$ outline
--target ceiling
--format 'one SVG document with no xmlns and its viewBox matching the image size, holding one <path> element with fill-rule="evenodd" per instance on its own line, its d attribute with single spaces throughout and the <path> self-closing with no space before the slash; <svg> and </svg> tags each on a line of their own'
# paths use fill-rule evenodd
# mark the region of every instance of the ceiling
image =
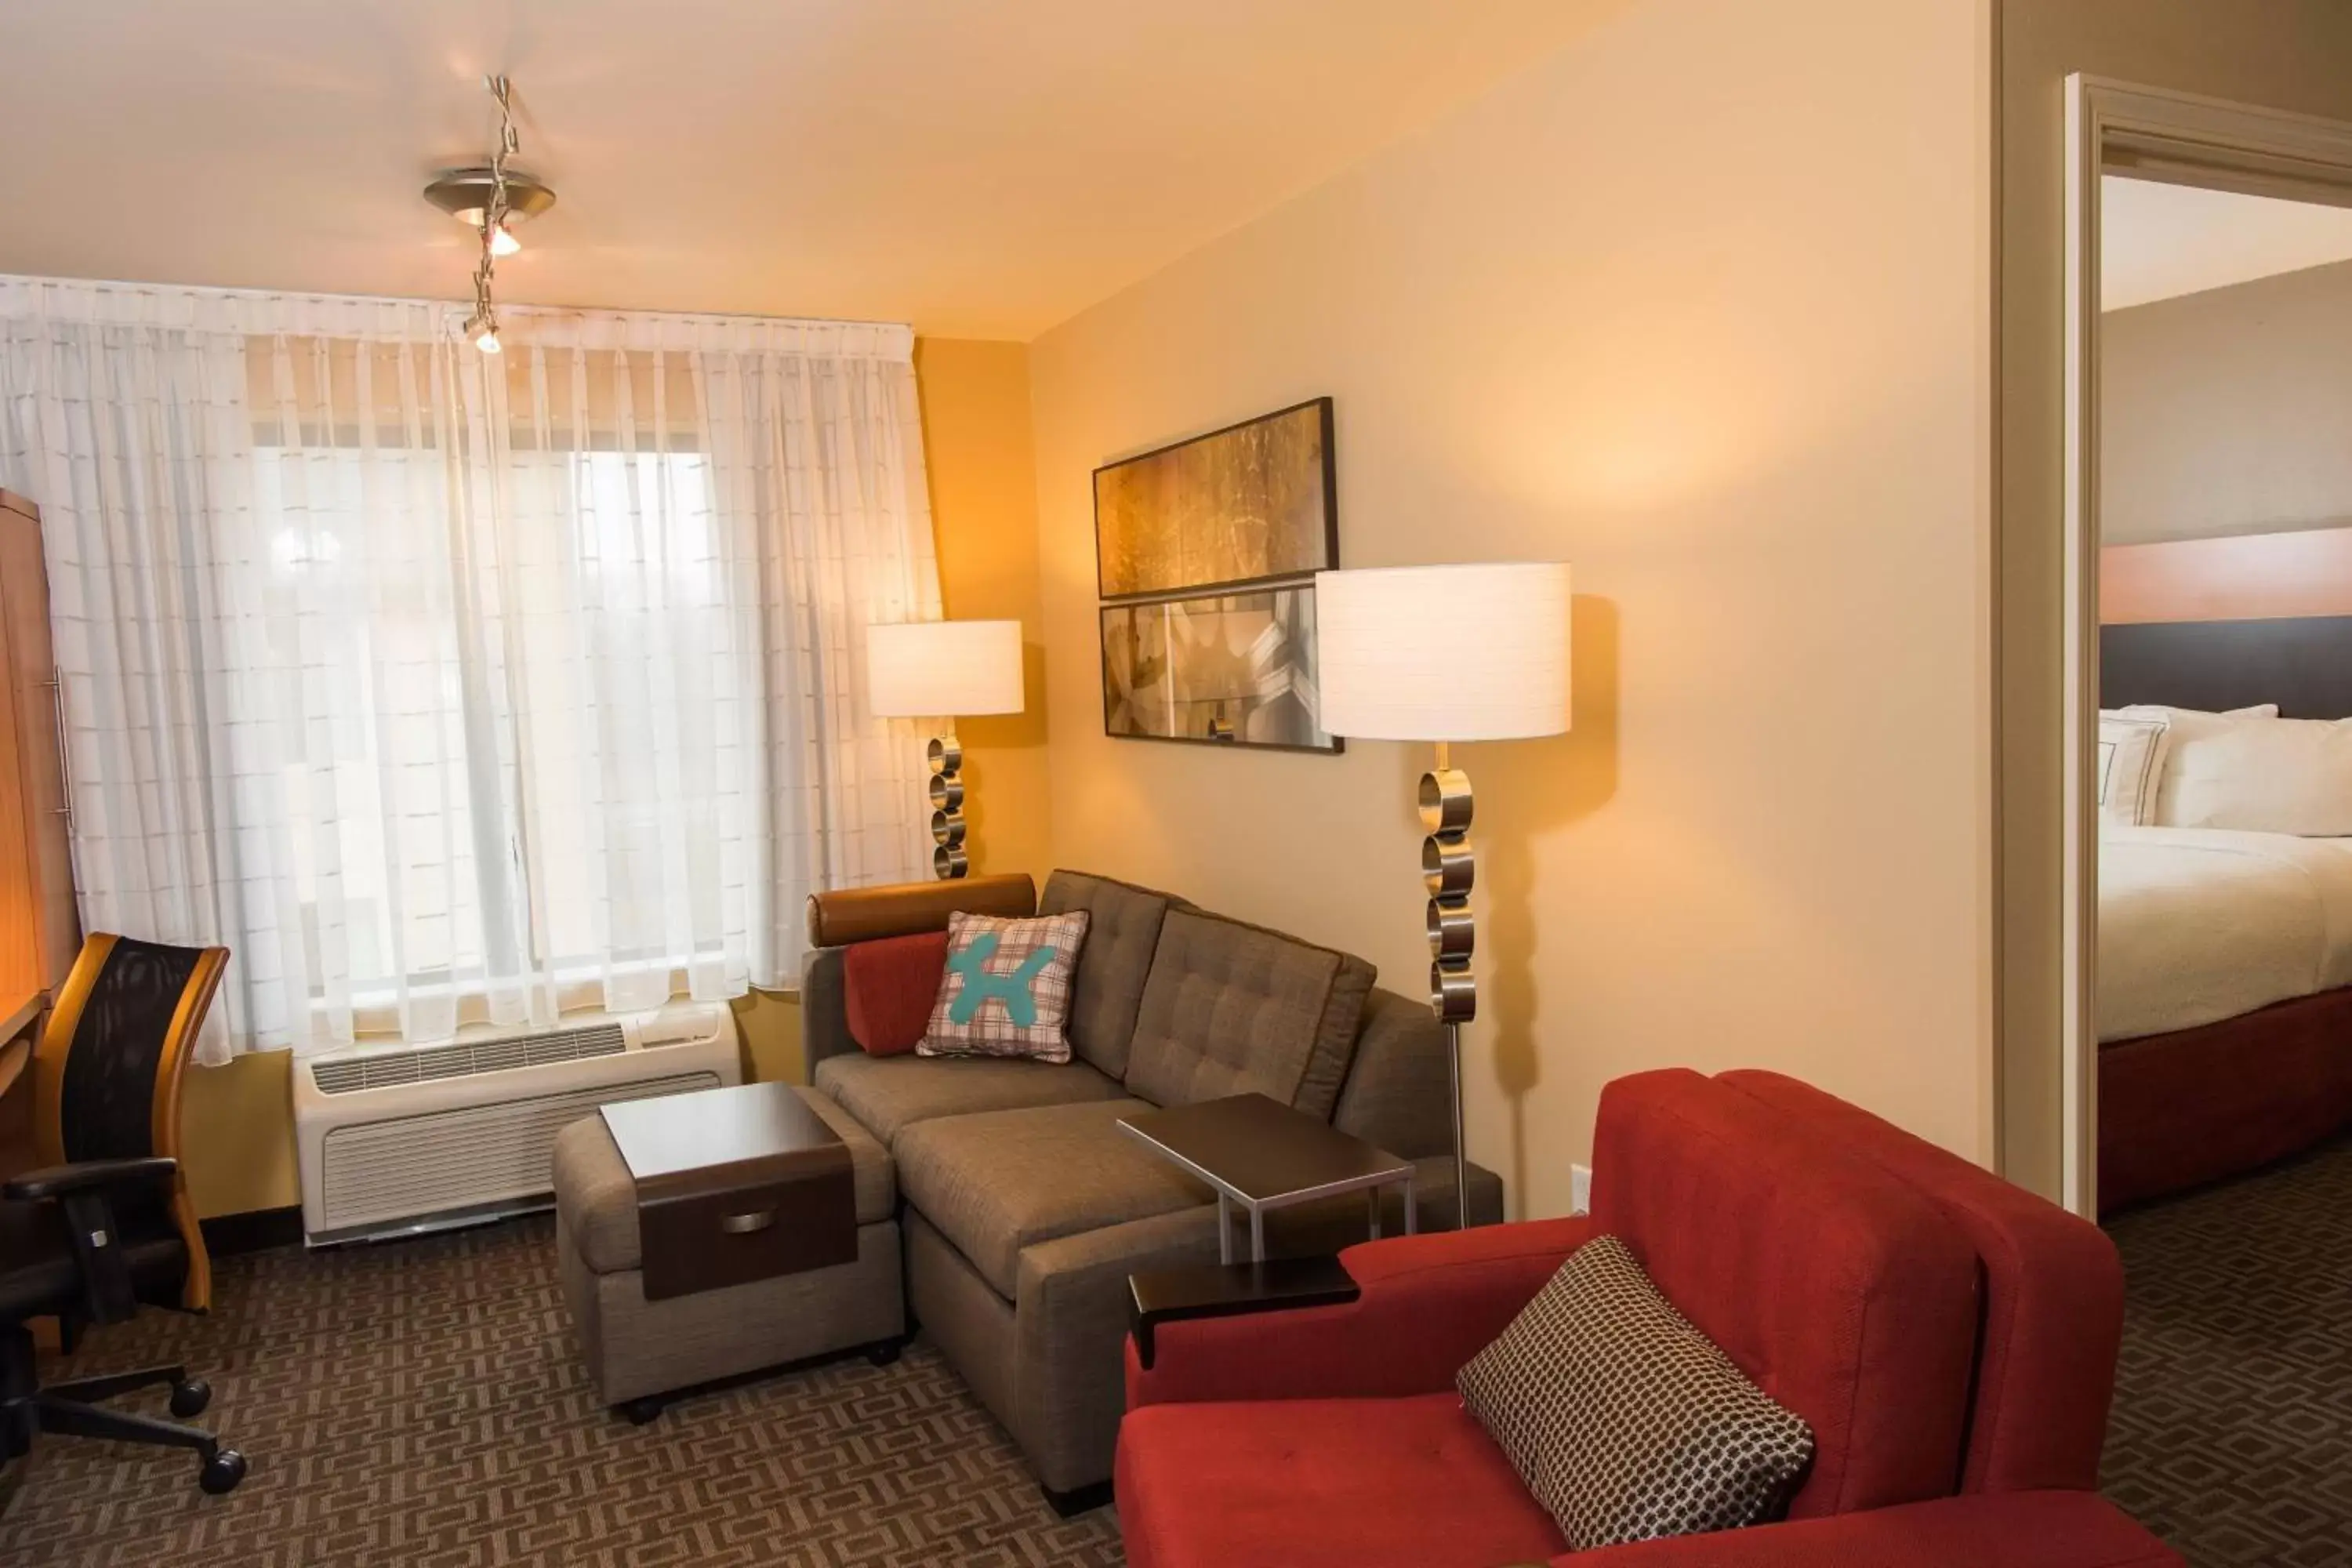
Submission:
<svg viewBox="0 0 2352 1568">
<path fill-rule="evenodd" d="M 2108 175 L 2103 178 L 2101 210 L 2102 308 L 2116 310 L 2352 258 L 2352 209 Z"/>
<path fill-rule="evenodd" d="M 468 291 L 469 236 L 417 195 L 436 168 L 485 160 L 495 116 L 480 76 L 509 72 L 522 115 L 520 163 L 556 186 L 559 205 L 522 231 L 526 251 L 500 266 L 500 297 L 530 302 L 911 321 L 931 334 L 1028 338 L 1403 135 L 1588 28 L 1620 0 L 6 0 L 1 5 L 0 272 L 458 299 Z"/>
</svg>

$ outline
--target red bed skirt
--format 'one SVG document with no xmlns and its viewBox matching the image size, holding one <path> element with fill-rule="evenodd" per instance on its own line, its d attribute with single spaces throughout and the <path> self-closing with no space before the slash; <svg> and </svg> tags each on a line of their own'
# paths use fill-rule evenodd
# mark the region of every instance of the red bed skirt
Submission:
<svg viewBox="0 0 2352 1568">
<path fill-rule="evenodd" d="M 2352 987 L 2287 1001 L 2200 1027 L 2108 1043 L 2099 1050 L 2099 1206 L 2102 1213 L 2246 1172 L 2329 1140 L 2352 1123 Z"/>
</svg>

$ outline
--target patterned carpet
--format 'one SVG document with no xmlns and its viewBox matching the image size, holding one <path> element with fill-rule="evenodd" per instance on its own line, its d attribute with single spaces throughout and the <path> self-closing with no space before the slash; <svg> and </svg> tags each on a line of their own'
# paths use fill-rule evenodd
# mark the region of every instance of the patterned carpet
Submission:
<svg viewBox="0 0 2352 1568">
<path fill-rule="evenodd" d="M 423 1240 L 312 1256 L 294 1247 L 220 1260 L 215 1313 L 204 1321 L 160 1312 L 92 1335 L 72 1366 L 45 1365 L 49 1378 L 183 1359 L 215 1390 L 205 1421 L 250 1457 L 249 1479 L 224 1499 L 199 1492 L 193 1455 L 51 1437 L 5 1483 L 14 1494 L 0 1520 L 0 1562 L 12 1565 L 291 1568 L 388 1564 L 415 1568 L 906 1565 L 1116 1565 L 1124 1562 L 1110 1509 L 1060 1521 L 1045 1504 L 1012 1444 L 934 1352 L 919 1341 L 895 1366 L 877 1370 L 859 1358 L 683 1401 L 648 1427 L 634 1427 L 595 1405 L 574 1352 L 554 1275 L 551 1223 L 541 1218 Z M 160 1390 L 122 1399 L 121 1407 L 164 1413 Z"/>
<path fill-rule="evenodd" d="M 2200 1568 L 2311 1568 L 2352 1563 L 2352 1142 L 2278 1169 L 2119 1216 L 2108 1226 L 2126 1261 L 2128 1311 L 2116 1406 L 2105 1456 L 2105 1491 Z"/>
</svg>

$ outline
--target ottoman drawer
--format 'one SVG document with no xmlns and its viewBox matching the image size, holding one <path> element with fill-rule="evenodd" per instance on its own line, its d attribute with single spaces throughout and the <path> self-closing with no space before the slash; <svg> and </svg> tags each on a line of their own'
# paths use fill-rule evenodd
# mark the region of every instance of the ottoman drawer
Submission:
<svg viewBox="0 0 2352 1568">
<path fill-rule="evenodd" d="M 793 1179 L 750 1184 L 659 1198 L 642 1204 L 639 1214 L 645 1299 L 656 1300 L 856 1261 L 858 1248 L 852 1173 L 845 1158 L 839 1166 Z"/>
</svg>

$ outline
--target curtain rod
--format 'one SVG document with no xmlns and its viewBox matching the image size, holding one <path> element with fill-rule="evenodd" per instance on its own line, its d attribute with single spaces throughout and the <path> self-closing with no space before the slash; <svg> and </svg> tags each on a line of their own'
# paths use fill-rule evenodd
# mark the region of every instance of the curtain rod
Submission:
<svg viewBox="0 0 2352 1568">
<path fill-rule="evenodd" d="M 0 318 L 69 320 L 89 324 L 146 326 L 256 335 L 296 333 L 413 342 L 449 335 L 462 320 L 466 306 L 445 300 L 0 274 Z M 613 310 L 517 304 L 503 309 L 525 331 L 518 342 L 591 348 L 767 350 L 852 358 L 910 361 L 913 334 L 911 324 L 717 313 Z"/>
</svg>

